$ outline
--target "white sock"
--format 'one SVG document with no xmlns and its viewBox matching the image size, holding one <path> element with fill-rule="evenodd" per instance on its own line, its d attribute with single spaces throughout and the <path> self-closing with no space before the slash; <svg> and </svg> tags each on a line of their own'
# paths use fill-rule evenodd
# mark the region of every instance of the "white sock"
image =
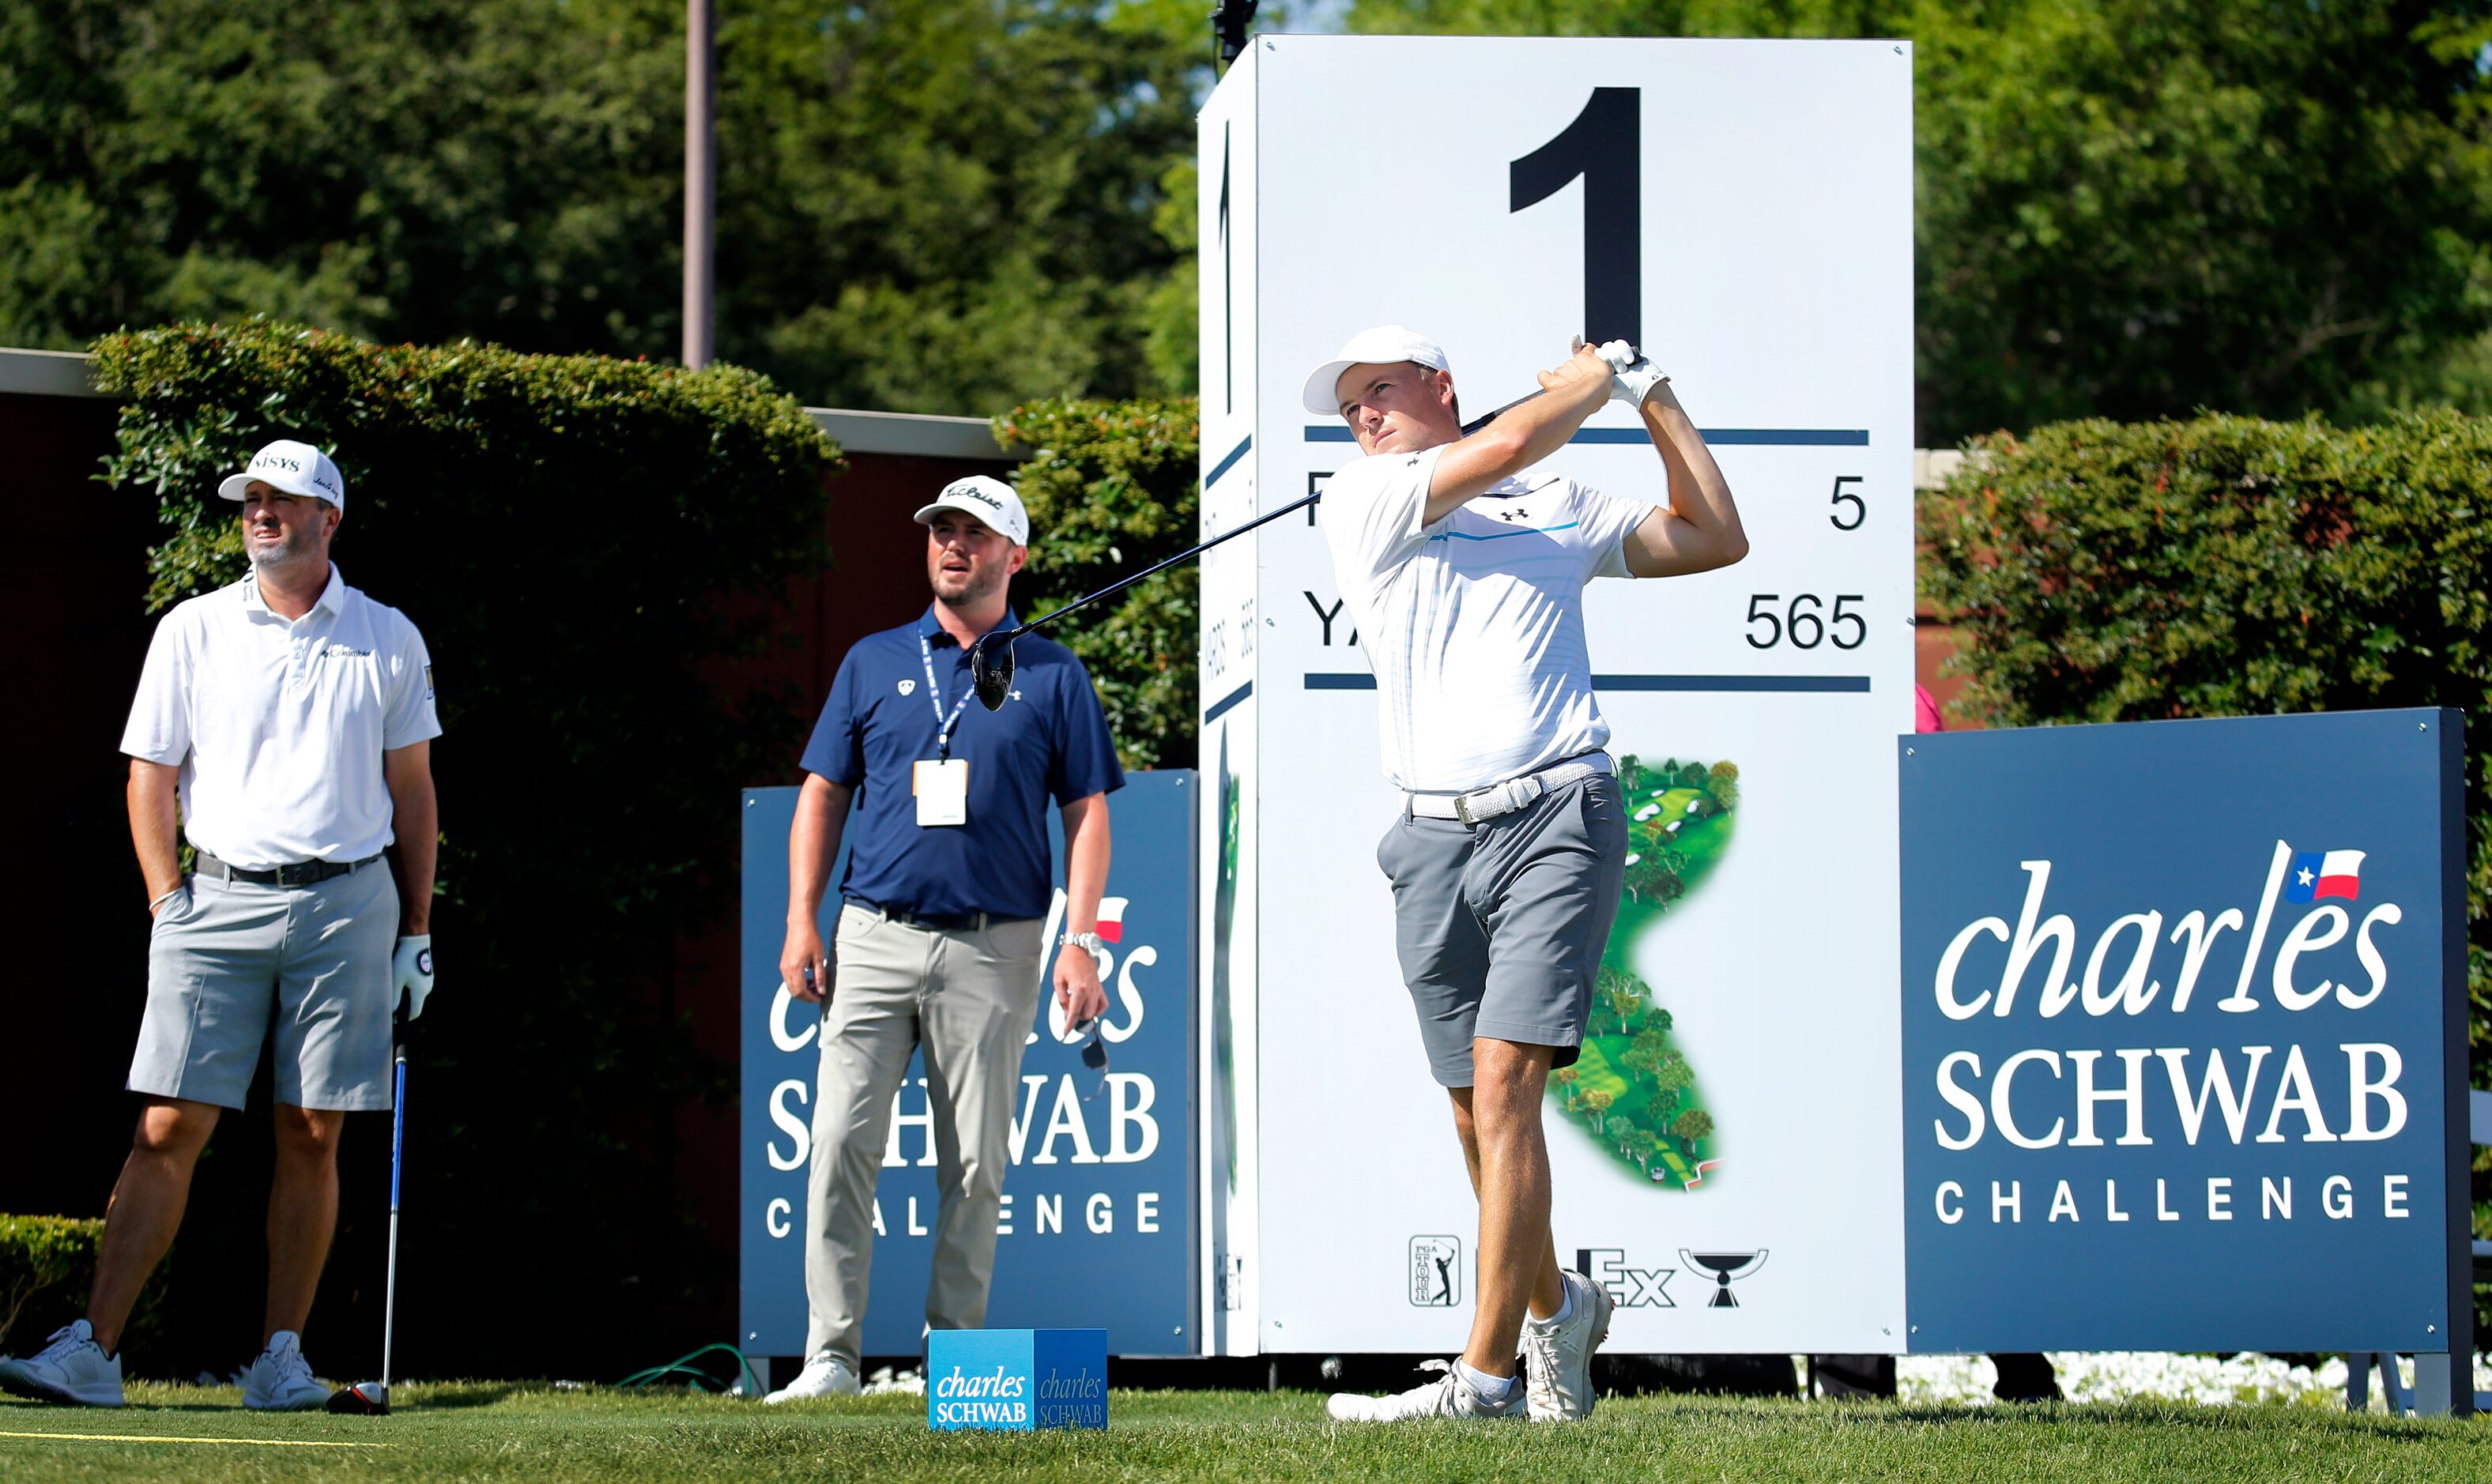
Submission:
<svg viewBox="0 0 2492 1484">
<path fill-rule="evenodd" d="M 1530 1323 L 1544 1329 L 1551 1329 L 1563 1324 L 1571 1316 L 1575 1308 L 1572 1285 L 1561 1281 L 1561 1305 L 1554 1315 L 1546 1319 L 1527 1316 Z"/>
<path fill-rule="evenodd" d="M 1458 1357 L 1454 1363 L 1456 1371 L 1482 1400 L 1492 1404 L 1499 1404 L 1509 1399 L 1520 1379 L 1515 1377 L 1496 1378 L 1471 1367 Z"/>
</svg>

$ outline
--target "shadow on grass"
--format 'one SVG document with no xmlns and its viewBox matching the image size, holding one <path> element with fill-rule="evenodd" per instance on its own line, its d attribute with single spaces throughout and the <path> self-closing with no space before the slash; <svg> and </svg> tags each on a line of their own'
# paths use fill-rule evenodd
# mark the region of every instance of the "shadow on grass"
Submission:
<svg viewBox="0 0 2492 1484">
<path fill-rule="evenodd" d="M 2266 1432 L 2282 1420 L 2298 1426 L 2329 1431 L 2350 1429 L 2394 1439 L 2425 1440 L 2473 1426 L 2469 1419 L 2373 1416 L 2302 1407 L 2142 1402 L 2075 1404 L 2047 1402 L 1977 1406 L 1868 1402 L 1820 1403 L 1829 1420 L 1854 1427 L 1890 1424 L 1987 1427 L 2036 1425 L 2055 1427 L 2133 1427 L 2148 1424 L 2216 1433 Z M 2485 1440 L 2492 1443 L 2492 1430 L 2485 1430 Z M 1754 1416 L 1763 1418 L 1769 1414 L 1756 1409 Z"/>
</svg>

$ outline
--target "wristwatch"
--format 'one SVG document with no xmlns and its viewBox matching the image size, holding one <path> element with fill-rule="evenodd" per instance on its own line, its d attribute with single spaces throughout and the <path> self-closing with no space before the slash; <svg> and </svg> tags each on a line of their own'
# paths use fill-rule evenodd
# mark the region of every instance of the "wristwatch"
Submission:
<svg viewBox="0 0 2492 1484">
<path fill-rule="evenodd" d="M 1081 947 L 1094 954 L 1103 953 L 1106 948 L 1105 940 L 1095 932 L 1066 933 L 1060 941 L 1065 945 Z"/>
</svg>

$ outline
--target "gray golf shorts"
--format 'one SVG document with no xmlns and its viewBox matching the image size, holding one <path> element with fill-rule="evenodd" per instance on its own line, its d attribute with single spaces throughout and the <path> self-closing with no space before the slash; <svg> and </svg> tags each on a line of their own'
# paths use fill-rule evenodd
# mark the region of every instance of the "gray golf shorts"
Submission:
<svg viewBox="0 0 2492 1484">
<path fill-rule="evenodd" d="M 1586 1027 L 1594 981 L 1619 904 L 1627 830 L 1620 787 L 1614 776 L 1597 775 L 1548 792 L 1524 809 L 1474 825 L 1401 815 L 1380 844 L 1377 860 L 1393 883 L 1398 961 L 1415 1007 L 1433 1077 L 1447 1088 L 1473 1083 L 1472 1040 L 1477 1037 L 1557 1048 L 1556 1067 L 1573 1064 Z"/>
<path fill-rule="evenodd" d="M 163 906 L 152 929 L 147 1004 L 127 1085 L 133 1091 L 241 1109 L 271 1024 L 275 1030 L 275 1098 L 281 1102 L 319 1110 L 376 1111 L 391 1105 L 392 962 L 399 926 L 399 897 L 385 862 L 376 862 L 310 887 L 260 886 L 193 876 L 187 891 Z"/>
</svg>

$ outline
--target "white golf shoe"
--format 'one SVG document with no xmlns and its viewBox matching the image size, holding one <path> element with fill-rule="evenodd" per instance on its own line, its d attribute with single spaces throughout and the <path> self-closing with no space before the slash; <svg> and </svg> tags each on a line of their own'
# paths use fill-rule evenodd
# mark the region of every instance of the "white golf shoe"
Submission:
<svg viewBox="0 0 2492 1484">
<path fill-rule="evenodd" d="M 272 1336 L 266 1349 L 242 1373 L 245 1407 L 260 1410 L 317 1410 L 326 1405 L 331 1391 L 313 1379 L 312 1369 L 302 1352 L 298 1333 L 282 1329 Z"/>
<path fill-rule="evenodd" d="M 1597 1398 L 1589 1373 L 1590 1355 L 1606 1339 L 1615 1303 L 1601 1284 L 1572 1270 L 1561 1270 L 1561 1279 L 1573 1301 L 1573 1310 L 1562 1322 L 1548 1323 L 1528 1318 L 1522 1331 L 1528 1384 L 1529 1417 L 1535 1421 L 1575 1421 L 1590 1416 Z"/>
<path fill-rule="evenodd" d="M 106 1355 L 93 1338 L 88 1321 L 81 1319 L 52 1333 L 45 1349 L 26 1360 L 0 1356 L 0 1389 L 16 1395 L 68 1404 L 116 1408 L 124 1405 L 121 1357 Z"/>
<path fill-rule="evenodd" d="M 854 1364 L 844 1357 L 827 1350 L 810 1357 L 798 1376 L 786 1386 L 766 1394 L 764 1403 L 773 1405 L 790 1401 L 860 1394 L 862 1388 Z"/>
<path fill-rule="evenodd" d="M 1504 1402 L 1491 1403 L 1480 1396 L 1448 1361 L 1425 1361 L 1420 1370 L 1443 1370 L 1442 1378 L 1407 1391 L 1381 1397 L 1344 1393 L 1333 1394 L 1326 1403 L 1326 1413 L 1332 1420 L 1348 1422 L 1385 1422 L 1434 1417 L 1496 1419 L 1523 1419 L 1528 1415 L 1526 1387 L 1516 1386 Z"/>
</svg>

